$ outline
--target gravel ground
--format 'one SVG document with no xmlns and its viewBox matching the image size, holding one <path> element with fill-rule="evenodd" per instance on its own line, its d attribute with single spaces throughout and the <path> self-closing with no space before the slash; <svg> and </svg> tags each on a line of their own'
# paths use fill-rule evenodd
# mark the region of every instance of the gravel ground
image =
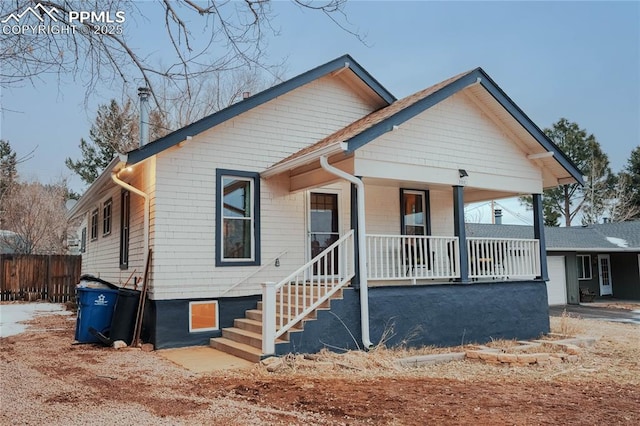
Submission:
<svg viewBox="0 0 640 426">
<path fill-rule="evenodd" d="M 553 330 L 592 335 L 600 340 L 592 347 L 583 350 L 578 363 L 538 367 L 517 367 L 489 365 L 467 360 L 427 367 L 403 369 L 394 366 L 393 359 L 407 354 L 401 351 L 378 351 L 324 356 L 317 362 L 302 363 L 291 357 L 283 370 L 269 374 L 262 365 L 246 370 L 212 374 L 191 373 L 156 354 L 135 349 L 116 350 L 95 345 L 72 345 L 75 316 L 43 315 L 31 320 L 25 333 L 0 339 L 1 425 L 132 425 L 158 425 L 223 424 L 228 425 L 387 424 L 391 425 L 460 424 L 640 424 L 640 364 L 638 349 L 640 326 L 569 318 L 552 318 Z"/>
</svg>

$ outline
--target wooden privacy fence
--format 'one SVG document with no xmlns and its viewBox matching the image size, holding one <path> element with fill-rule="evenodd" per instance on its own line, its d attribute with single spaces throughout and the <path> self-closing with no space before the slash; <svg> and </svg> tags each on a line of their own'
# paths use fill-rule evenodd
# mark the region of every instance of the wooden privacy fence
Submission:
<svg viewBox="0 0 640 426">
<path fill-rule="evenodd" d="M 79 281 L 81 273 L 81 256 L 61 255 L 29 255 L 1 254 L 0 259 L 0 300 L 4 301 L 11 300 L 45 300 L 58 303 L 73 300 L 75 296 L 75 286 Z"/>
</svg>

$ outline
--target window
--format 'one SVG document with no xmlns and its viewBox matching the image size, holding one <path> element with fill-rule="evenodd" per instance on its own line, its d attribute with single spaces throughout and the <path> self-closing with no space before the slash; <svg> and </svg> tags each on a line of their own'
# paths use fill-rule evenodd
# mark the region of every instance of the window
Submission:
<svg viewBox="0 0 640 426">
<path fill-rule="evenodd" d="M 111 232 L 112 207 L 112 200 L 111 198 L 103 203 L 103 236 L 109 235 Z"/>
<path fill-rule="evenodd" d="M 429 200 L 428 191 L 401 189 L 401 231 L 402 235 L 430 235 Z"/>
<path fill-rule="evenodd" d="M 578 280 L 588 280 L 592 279 L 591 264 L 591 255 L 577 255 L 578 271 Z"/>
<path fill-rule="evenodd" d="M 218 301 L 197 301 L 189 303 L 189 331 L 194 332 L 218 330 Z"/>
<path fill-rule="evenodd" d="M 260 250 L 259 238 L 260 234 L 259 207 L 259 173 L 225 170 L 217 169 L 216 174 L 217 191 L 216 226 L 216 266 L 244 266 L 260 264 Z"/>
<path fill-rule="evenodd" d="M 121 210 L 120 215 L 121 219 L 120 224 L 120 269 L 128 269 L 129 244 L 130 222 L 130 195 L 129 191 L 123 190 L 121 193 Z"/>
<path fill-rule="evenodd" d="M 95 209 L 91 214 L 91 222 L 90 220 L 91 228 L 91 241 L 97 240 L 98 236 L 98 209 Z"/>
<path fill-rule="evenodd" d="M 83 227 L 81 233 L 81 239 L 80 252 L 82 253 L 86 252 L 86 248 L 87 232 L 87 228 L 85 227 Z"/>
</svg>

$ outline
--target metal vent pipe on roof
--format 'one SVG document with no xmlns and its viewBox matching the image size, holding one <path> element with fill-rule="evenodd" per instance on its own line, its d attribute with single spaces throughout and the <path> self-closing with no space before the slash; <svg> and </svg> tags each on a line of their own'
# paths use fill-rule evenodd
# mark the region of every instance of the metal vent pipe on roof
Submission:
<svg viewBox="0 0 640 426">
<path fill-rule="evenodd" d="M 146 87 L 139 87 L 138 91 L 140 111 L 139 130 L 139 146 L 141 147 L 145 145 L 149 142 L 149 103 L 150 89 Z"/>
</svg>

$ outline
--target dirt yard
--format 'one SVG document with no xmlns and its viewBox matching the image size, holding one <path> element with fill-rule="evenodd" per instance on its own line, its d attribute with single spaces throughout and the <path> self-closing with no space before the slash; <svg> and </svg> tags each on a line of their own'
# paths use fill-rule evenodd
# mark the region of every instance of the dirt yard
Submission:
<svg viewBox="0 0 640 426">
<path fill-rule="evenodd" d="M 640 424 L 640 326 L 567 318 L 551 318 L 554 331 L 569 331 L 598 338 L 596 345 L 581 350 L 578 362 L 526 367 L 484 364 L 479 361 L 466 360 L 425 367 L 400 368 L 394 362 L 397 357 L 417 354 L 382 350 L 338 356 L 327 355 L 315 361 L 303 362 L 294 357 L 287 359 L 285 367 L 271 374 L 263 366 L 220 374 L 195 374 L 173 364 L 156 353 L 132 349 L 118 350 L 90 345 L 72 345 L 76 317 L 49 315 L 34 319 L 25 333 L 0 339 L 1 425 L 147 424 L 151 425 L 212 424 L 238 425 L 281 424 L 359 425 L 490 424 L 546 425 L 565 424 L 595 425 Z M 423 353 L 443 351 L 427 349 Z"/>
</svg>

